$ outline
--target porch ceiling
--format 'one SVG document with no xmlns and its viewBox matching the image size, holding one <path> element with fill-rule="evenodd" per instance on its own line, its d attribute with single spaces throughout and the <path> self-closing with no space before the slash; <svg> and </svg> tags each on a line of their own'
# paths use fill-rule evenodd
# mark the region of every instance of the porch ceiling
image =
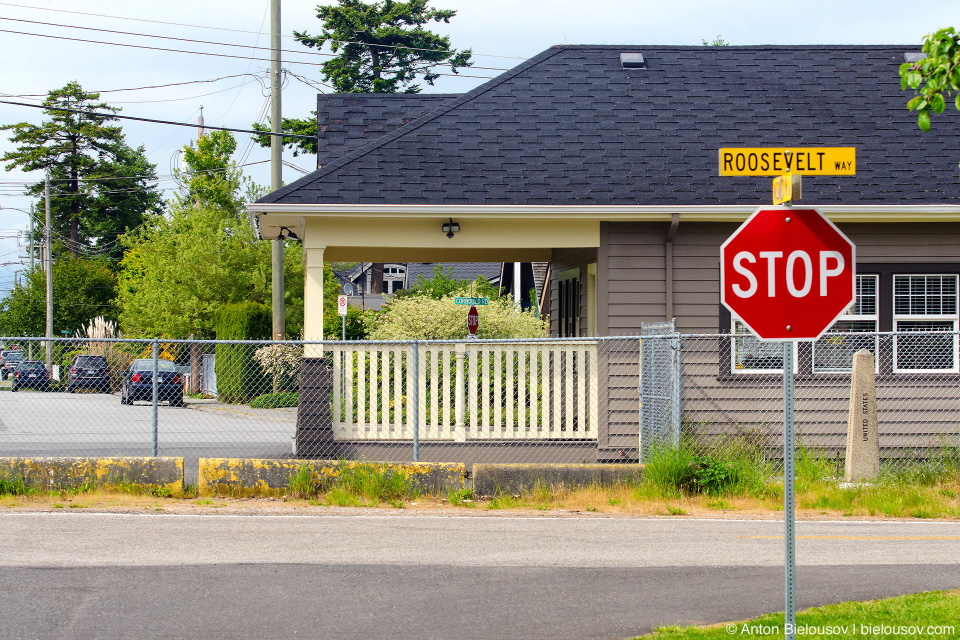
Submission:
<svg viewBox="0 0 960 640">
<path fill-rule="evenodd" d="M 323 249 L 325 261 L 463 262 L 468 261 L 550 261 L 553 248 L 574 248 L 599 247 L 599 220 L 548 217 L 532 218 L 519 216 L 494 218 L 474 215 L 458 215 L 452 212 L 445 217 L 435 215 L 371 216 L 357 214 L 346 216 L 315 216 L 269 212 L 260 214 L 259 225 L 263 238 L 276 237 L 281 226 L 292 229 L 302 238 L 304 250 Z M 441 228 L 452 219 L 461 229 L 450 238 Z"/>
</svg>

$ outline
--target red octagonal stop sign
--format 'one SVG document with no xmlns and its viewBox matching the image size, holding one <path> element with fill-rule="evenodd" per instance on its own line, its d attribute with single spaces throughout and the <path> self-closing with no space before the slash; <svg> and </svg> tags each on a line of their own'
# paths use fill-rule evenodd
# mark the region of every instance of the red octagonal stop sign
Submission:
<svg viewBox="0 0 960 640">
<path fill-rule="evenodd" d="M 839 229 L 815 208 L 763 207 L 754 212 L 721 247 L 721 302 L 763 341 L 817 340 L 855 301 L 855 246 Z"/>
<path fill-rule="evenodd" d="M 467 322 L 468 328 L 470 334 L 475 335 L 477 332 L 479 324 L 479 317 L 478 312 L 475 306 L 471 306 L 468 312 L 467 318 Z"/>
</svg>

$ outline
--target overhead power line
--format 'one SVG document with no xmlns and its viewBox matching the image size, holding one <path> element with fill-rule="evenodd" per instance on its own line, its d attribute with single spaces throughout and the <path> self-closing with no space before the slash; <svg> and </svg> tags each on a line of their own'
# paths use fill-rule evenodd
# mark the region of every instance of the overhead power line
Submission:
<svg viewBox="0 0 960 640">
<path fill-rule="evenodd" d="M 112 34 L 151 38 L 199 44 L 234 47 L 263 51 L 272 51 L 272 47 L 253 45 L 248 45 L 222 42 L 143 33 L 114 30 L 76 25 L 72 25 L 6 17 L 0 16 L 0 20 L 12 21 L 40 25 L 100 32 Z M 332 58 L 337 58 L 337 54 L 308 50 L 300 50 L 280 49 L 281 52 L 297 55 L 308 55 Z M 499 71 L 505 71 L 509 69 L 499 68 L 471 66 L 470 69 L 475 69 Z M 445 63 L 438 62 L 430 66 L 438 66 Z M 393 48 L 388 45 L 383 48 Z M 372 46 L 382 46 L 380 45 L 368 45 Z"/>
<path fill-rule="evenodd" d="M 42 109 L 50 111 L 57 111 L 75 113 L 110 119 L 120 119 L 169 125 L 196 128 L 197 123 L 183 123 L 171 121 L 113 114 L 95 112 L 91 111 L 24 103 L 4 100 L 0 100 L 0 103 Z M 309 139 L 313 140 L 317 137 L 289 133 L 251 130 L 214 126 L 205 124 L 203 129 L 208 129 L 258 135 L 267 135 Z"/>
<path fill-rule="evenodd" d="M 177 176 L 170 174 L 160 174 L 151 176 L 146 175 L 128 176 L 117 176 L 93 178 L 89 177 L 79 177 L 77 180 L 81 182 L 99 182 L 115 180 L 134 179 L 143 179 L 147 182 L 175 181 Z M 270 161 L 270 159 L 246 163 L 246 162 L 237 164 L 236 167 L 230 167 L 206 170 L 190 171 L 183 171 L 180 175 L 183 177 L 188 177 L 200 174 L 205 174 L 223 172 L 244 167 L 265 163 Z M 36 182 L 19 181 L 15 182 L 9 182 L 10 188 L 14 185 L 29 187 L 35 185 Z M 51 182 L 62 182 L 73 181 L 73 178 L 51 178 Z"/>
<path fill-rule="evenodd" d="M 263 62 L 269 62 L 269 58 L 260 58 L 252 56 L 247 56 L 210 52 L 192 51 L 161 47 L 104 41 L 100 41 L 89 39 L 34 33 L 19 31 L 0 29 L 0 33 L 5 33 L 78 42 L 133 48 L 156 51 L 171 52 L 214 57 L 249 60 L 255 60 Z M 490 80 L 493 76 L 479 76 L 456 73 L 449 73 L 431 72 L 431 75 Z M 290 61 L 286 64 L 314 65 L 317 63 L 306 61 Z"/>
<path fill-rule="evenodd" d="M 259 78 L 261 74 L 241 73 L 211 79 L 180 82 L 129 88 L 113 89 L 90 91 L 87 93 L 106 93 L 134 91 L 163 88 L 192 84 L 209 83 L 217 82 L 222 80 L 245 76 L 250 76 L 255 78 Z M 12 97 L 27 98 L 38 97 L 45 98 L 49 94 L 46 93 L 42 94 L 3 94 L 7 97 Z"/>
<path fill-rule="evenodd" d="M 39 7 L 12 3 L 0 2 L 0 6 L 5 6 L 86 16 L 165 25 L 203 29 L 246 34 L 258 34 L 254 31 L 184 23 L 102 14 L 44 7 Z M 375 46 L 399 49 L 449 53 L 455 53 L 448 49 L 439 49 L 408 47 L 397 45 L 379 45 Z M 478 53 L 473 51 L 472 56 L 509 59 L 526 60 L 526 57 Z M 347 41 L 341 41 L 347 43 L 365 45 L 369 46 L 370 43 Z M 295 36 L 281 35 L 282 38 L 292 39 L 296 40 Z"/>
</svg>

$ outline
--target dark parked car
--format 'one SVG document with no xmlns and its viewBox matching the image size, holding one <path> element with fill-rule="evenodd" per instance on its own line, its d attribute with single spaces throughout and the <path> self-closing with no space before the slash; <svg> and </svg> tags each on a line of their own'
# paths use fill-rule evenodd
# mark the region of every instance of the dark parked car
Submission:
<svg viewBox="0 0 960 640">
<path fill-rule="evenodd" d="M 68 380 L 67 391 L 72 394 L 78 389 L 89 388 L 105 393 L 110 392 L 110 369 L 104 356 L 100 355 L 77 355 L 68 373 Z"/>
<path fill-rule="evenodd" d="M 0 379 L 5 380 L 14 373 L 20 362 L 24 360 L 23 353 L 18 351 L 10 351 L 3 357 L 3 361 L 0 365 Z"/>
<path fill-rule="evenodd" d="M 49 375 L 43 362 L 37 361 L 20 361 L 16 369 L 13 373 L 13 379 L 11 385 L 11 392 L 15 392 L 23 388 L 33 388 L 42 391 L 50 391 Z"/>
<path fill-rule="evenodd" d="M 138 400 L 152 401 L 153 369 L 154 361 L 150 359 L 139 359 L 134 361 L 125 375 L 121 387 L 121 404 L 130 404 Z M 183 406 L 183 388 L 180 375 L 172 361 L 160 359 L 157 363 L 158 369 L 158 401 L 168 401 L 171 406 Z"/>
</svg>

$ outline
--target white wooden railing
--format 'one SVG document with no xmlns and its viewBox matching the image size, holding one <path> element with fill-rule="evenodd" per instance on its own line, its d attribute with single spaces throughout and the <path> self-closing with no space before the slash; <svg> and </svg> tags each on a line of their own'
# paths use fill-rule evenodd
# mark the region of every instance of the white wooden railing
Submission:
<svg viewBox="0 0 960 640">
<path fill-rule="evenodd" d="M 344 440 L 411 440 L 415 437 L 424 441 L 596 439 L 598 418 L 597 397 L 597 358 L 596 341 L 448 342 L 326 345 L 334 362 L 332 413 L 335 439 Z"/>
</svg>

